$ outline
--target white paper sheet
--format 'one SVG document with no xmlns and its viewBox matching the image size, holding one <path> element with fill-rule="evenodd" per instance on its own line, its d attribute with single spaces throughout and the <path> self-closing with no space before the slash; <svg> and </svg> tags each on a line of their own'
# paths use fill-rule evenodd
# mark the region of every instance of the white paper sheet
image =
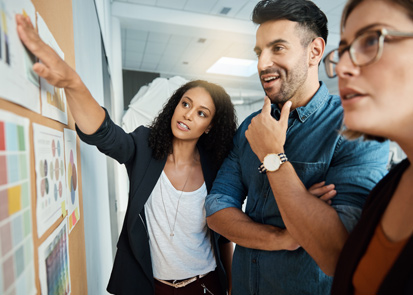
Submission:
<svg viewBox="0 0 413 295">
<path fill-rule="evenodd" d="M 38 237 L 40 238 L 45 232 L 62 214 L 62 210 L 66 211 L 66 180 L 64 164 L 64 146 L 63 133 L 54 129 L 33 123 L 33 133 L 35 161 L 37 202 L 36 208 Z"/>
<path fill-rule="evenodd" d="M 35 10 L 30 0 L 15 0 L 11 1 L 5 0 L 0 0 L 0 97 L 4 98 L 38 113 L 40 113 L 39 84 L 39 77 L 32 71 L 32 67 L 35 57 L 29 53 L 22 44 L 17 34 L 15 18 L 16 13 L 25 13 L 30 16 L 33 23 L 35 20 Z"/>
<path fill-rule="evenodd" d="M 39 266 L 39 277 L 41 288 L 41 294 L 66 295 L 71 294 L 69 255 L 69 243 L 66 218 L 53 232 L 38 248 Z"/>
<path fill-rule="evenodd" d="M 33 243 L 31 205 L 30 154 L 29 131 L 29 120 L 9 112 L 0 110 L 0 251 L 0 294 L 7 294 L 26 295 L 36 294 Z"/>
<path fill-rule="evenodd" d="M 47 81 L 40 77 L 41 92 L 42 110 L 42 115 L 66 124 L 67 124 L 67 105 L 65 92 L 62 88 L 58 88 L 51 85 L 47 83 Z M 48 28 L 42 17 L 37 12 L 37 22 L 39 33 L 39 35 L 44 42 L 53 48 L 56 53 L 64 60 L 64 53 L 60 48 L 52 34 Z"/>
<path fill-rule="evenodd" d="M 76 131 L 69 129 L 64 129 L 65 150 L 66 168 L 66 174 L 67 178 L 66 181 L 68 212 L 68 222 L 69 232 L 71 232 L 75 225 L 76 225 L 80 218 L 79 196 L 78 191 L 78 166 L 77 162 L 76 139 Z"/>
</svg>

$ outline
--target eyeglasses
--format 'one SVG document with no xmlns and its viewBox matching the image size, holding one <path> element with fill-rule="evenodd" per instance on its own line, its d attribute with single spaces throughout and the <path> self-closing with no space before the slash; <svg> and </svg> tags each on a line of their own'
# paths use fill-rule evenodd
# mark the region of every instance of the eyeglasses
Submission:
<svg viewBox="0 0 413 295">
<path fill-rule="evenodd" d="M 325 65 L 325 69 L 328 77 L 332 78 L 336 77 L 336 72 L 335 70 L 336 66 L 345 52 L 349 50 L 350 59 L 355 66 L 362 67 L 374 63 L 380 59 L 383 51 L 383 47 L 386 36 L 391 36 L 405 38 L 413 38 L 413 33 L 390 31 L 384 28 L 376 31 L 368 31 L 356 37 L 351 44 L 345 47 L 336 49 L 329 52 L 323 60 Z"/>
</svg>

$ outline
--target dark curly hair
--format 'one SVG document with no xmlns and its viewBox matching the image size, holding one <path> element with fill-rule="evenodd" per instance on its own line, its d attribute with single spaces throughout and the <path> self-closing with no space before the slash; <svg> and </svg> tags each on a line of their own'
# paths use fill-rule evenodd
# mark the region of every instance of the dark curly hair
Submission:
<svg viewBox="0 0 413 295">
<path fill-rule="evenodd" d="M 232 103 L 230 97 L 222 87 L 216 84 L 201 80 L 195 80 L 187 83 L 178 88 L 166 103 L 163 108 L 150 126 L 151 130 L 149 137 L 149 145 L 153 152 L 153 157 L 157 159 L 162 159 L 172 152 L 172 145 L 173 135 L 171 127 L 171 122 L 175 109 L 183 96 L 188 90 L 197 87 L 202 87 L 210 94 L 215 106 L 215 114 L 211 122 L 213 126 L 208 134 L 203 134 L 198 141 L 198 145 L 202 146 L 206 151 L 210 153 L 217 166 L 220 166 L 232 147 L 232 140 L 237 127 L 237 120 L 233 104 Z"/>
<path fill-rule="evenodd" d="M 302 39 L 302 45 L 307 46 L 313 39 L 313 37 L 322 37 L 327 45 L 328 30 L 327 23 L 328 25 L 327 17 L 312 1 L 306 0 L 260 0 L 254 8 L 252 15 L 252 21 L 256 24 L 260 25 L 268 21 L 285 19 L 291 21 L 296 22 L 304 29 L 313 33 L 311 34 L 306 34 L 306 37 Z"/>
</svg>

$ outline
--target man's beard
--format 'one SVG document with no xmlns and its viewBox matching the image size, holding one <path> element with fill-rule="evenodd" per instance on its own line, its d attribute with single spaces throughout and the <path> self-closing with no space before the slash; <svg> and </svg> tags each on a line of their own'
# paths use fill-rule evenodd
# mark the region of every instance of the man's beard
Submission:
<svg viewBox="0 0 413 295">
<path fill-rule="evenodd" d="M 278 92 L 272 94 L 265 92 L 270 99 L 273 104 L 283 104 L 292 98 L 300 88 L 304 84 L 307 79 L 308 75 L 307 59 L 305 54 L 302 59 L 298 60 L 295 66 L 288 73 L 285 69 L 270 68 L 260 72 L 260 76 L 264 74 L 274 74 L 278 75 L 279 83 L 281 84 Z"/>
</svg>

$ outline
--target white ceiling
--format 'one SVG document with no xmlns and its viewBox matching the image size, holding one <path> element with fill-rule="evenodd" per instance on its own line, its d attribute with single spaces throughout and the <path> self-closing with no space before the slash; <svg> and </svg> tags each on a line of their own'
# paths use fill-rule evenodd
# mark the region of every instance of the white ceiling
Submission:
<svg viewBox="0 0 413 295">
<path fill-rule="evenodd" d="M 119 18 L 122 29 L 122 56 L 124 69 L 148 72 L 159 73 L 164 77 L 178 75 L 188 79 L 204 79 L 220 84 L 226 88 L 236 89 L 240 93 L 252 96 L 262 95 L 261 87 L 257 73 L 248 78 L 233 77 L 214 74 L 207 74 L 206 70 L 221 57 L 229 57 L 251 59 L 256 59 L 254 52 L 256 26 L 251 21 L 251 13 L 258 0 L 115 0 L 112 4 L 112 15 Z M 326 13 L 329 21 L 329 37 L 326 52 L 338 45 L 339 37 L 339 22 L 342 9 L 346 0 L 317 0 L 313 1 Z M 327 82 L 331 92 L 336 93 L 336 80 L 330 81 L 325 77 L 324 68 L 320 66 L 320 80 Z M 221 14 L 226 10 L 228 14 Z"/>
</svg>

